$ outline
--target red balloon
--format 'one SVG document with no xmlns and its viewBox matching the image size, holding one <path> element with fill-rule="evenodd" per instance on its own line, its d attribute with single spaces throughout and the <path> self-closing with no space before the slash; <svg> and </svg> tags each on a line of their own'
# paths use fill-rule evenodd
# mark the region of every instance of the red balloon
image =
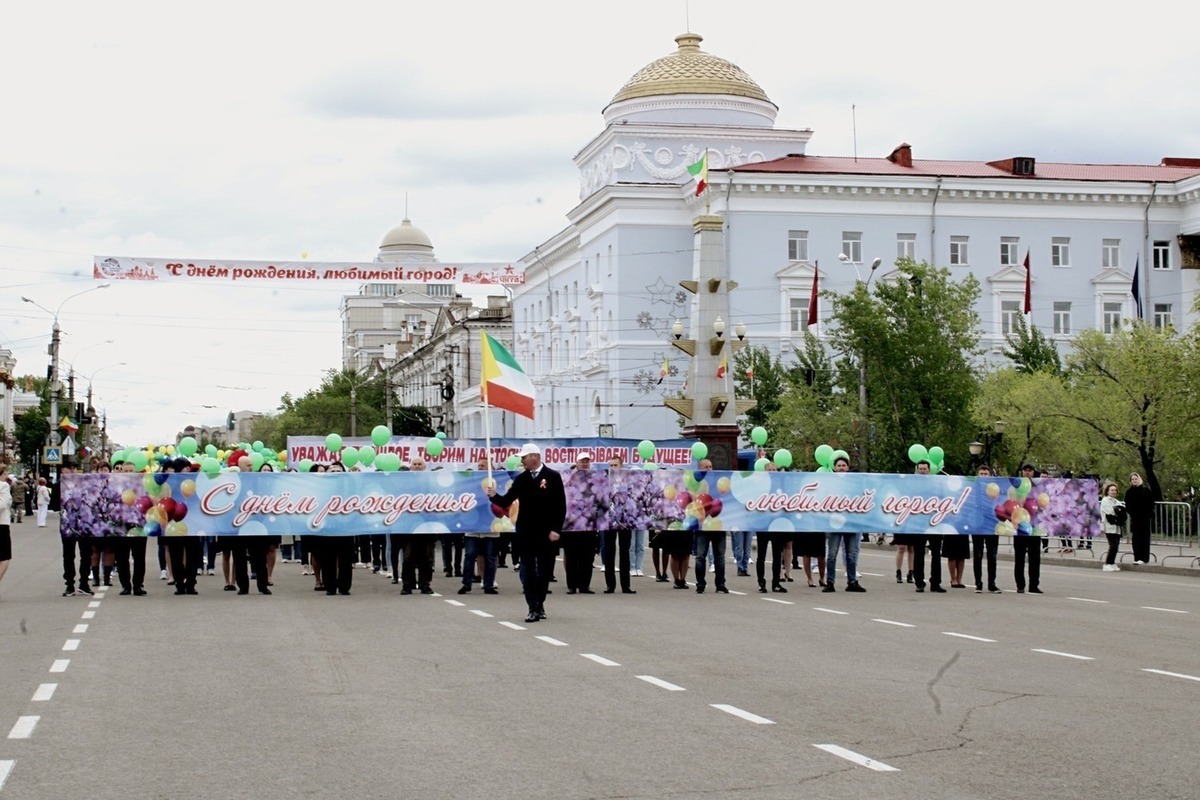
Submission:
<svg viewBox="0 0 1200 800">
<path fill-rule="evenodd" d="M 705 509 L 709 517 L 718 517 L 723 508 L 723 503 L 720 499 L 712 498 L 710 502 L 705 504 Z"/>
<path fill-rule="evenodd" d="M 171 498 L 163 498 L 159 501 L 159 505 L 168 518 L 173 518 L 174 511 L 176 504 L 175 500 Z"/>
<path fill-rule="evenodd" d="M 1004 503 L 1000 503 L 995 506 L 995 514 L 998 520 L 1005 521 L 1010 519 L 1010 512 L 1007 506 L 1007 501 Z"/>
<path fill-rule="evenodd" d="M 149 496 L 143 495 L 137 499 L 136 506 L 141 513 L 145 514 L 155 502 Z"/>
<path fill-rule="evenodd" d="M 173 510 L 170 516 L 171 519 L 175 521 L 181 521 L 187 516 L 188 508 L 184 503 L 176 502 Z"/>
<path fill-rule="evenodd" d="M 688 491 L 679 491 L 676 497 L 676 501 L 680 508 L 686 509 L 686 508 L 692 501 L 692 497 Z"/>
<path fill-rule="evenodd" d="M 504 517 L 507 513 L 507 509 L 498 505 L 494 503 L 491 503 L 490 506 L 492 512 L 495 517 L 500 518 Z"/>
</svg>

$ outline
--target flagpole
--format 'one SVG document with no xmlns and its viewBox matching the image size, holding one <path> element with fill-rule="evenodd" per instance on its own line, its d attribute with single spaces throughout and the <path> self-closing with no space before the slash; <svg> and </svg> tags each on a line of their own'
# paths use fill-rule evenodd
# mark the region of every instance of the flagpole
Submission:
<svg viewBox="0 0 1200 800">
<path fill-rule="evenodd" d="M 485 448 L 486 448 L 487 470 L 488 481 L 494 484 L 491 453 L 491 436 L 490 413 L 490 406 L 488 402 L 486 392 L 482 392 L 482 397 L 484 408 Z"/>
</svg>

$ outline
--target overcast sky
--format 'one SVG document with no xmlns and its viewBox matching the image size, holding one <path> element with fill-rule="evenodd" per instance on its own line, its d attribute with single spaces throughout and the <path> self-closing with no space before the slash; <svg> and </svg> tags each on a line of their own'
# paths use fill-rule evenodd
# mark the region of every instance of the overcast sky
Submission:
<svg viewBox="0 0 1200 800">
<path fill-rule="evenodd" d="M 20 299 L 23 294 L 61 315 L 63 364 L 75 364 L 81 395 L 92 376 L 98 408 L 107 409 L 111 436 L 123 444 L 170 441 L 185 424 L 220 424 L 229 409 L 274 410 L 283 392 L 304 393 L 340 362 L 338 303 L 342 292 L 299 287 L 123 285 L 62 302 L 93 285 L 92 254 L 227 259 L 358 261 L 374 259 L 380 240 L 406 214 L 429 234 L 442 261 L 511 261 L 561 229 L 579 194 L 573 155 L 602 129 L 601 110 L 638 68 L 675 50 L 674 37 L 688 28 L 684 0 L 616 0 L 596 5 L 537 1 L 388 4 L 350 0 L 322 6 L 243 0 L 196 5 L 112 0 L 104 3 L 22 3 L 6 11 L 0 42 L 0 295 L 0 344 L 18 356 L 18 373 L 44 373 L 52 317 Z M 1199 52 L 1179 32 L 1197 19 L 1188 6 L 1149 0 L 1108 15 L 1102 8 L 1019 0 L 986 8 L 949 2 L 829 4 L 690 0 L 690 29 L 704 35 L 703 48 L 746 69 L 780 108 L 776 127 L 814 129 L 809 154 L 852 155 L 852 104 L 856 106 L 858 155 L 883 156 L 905 140 L 917 157 L 988 160 L 1027 154 L 1045 162 L 1156 163 L 1164 156 L 1200 156 Z"/>
</svg>

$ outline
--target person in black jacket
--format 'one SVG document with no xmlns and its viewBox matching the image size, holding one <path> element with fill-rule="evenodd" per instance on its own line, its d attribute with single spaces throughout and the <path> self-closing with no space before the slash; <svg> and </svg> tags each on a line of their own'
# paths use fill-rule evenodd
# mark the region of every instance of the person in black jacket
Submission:
<svg viewBox="0 0 1200 800">
<path fill-rule="evenodd" d="M 1150 555 L 1151 523 L 1154 509 L 1154 500 L 1151 490 L 1145 485 L 1139 473 L 1130 473 L 1130 485 L 1125 494 L 1124 500 L 1128 518 L 1135 563 L 1144 564 L 1149 563 Z"/>
<path fill-rule="evenodd" d="M 515 534 L 521 553 L 521 576 L 529 612 L 526 618 L 527 624 L 546 618 L 544 603 L 555 555 L 555 543 L 559 541 L 566 514 L 566 499 L 562 478 L 558 473 L 542 464 L 540 447 L 533 443 L 525 443 L 518 453 L 525 470 L 514 479 L 508 491 L 502 495 L 496 493 L 495 487 L 489 484 L 485 491 L 493 503 L 506 508 L 515 501 L 519 503 Z"/>
</svg>

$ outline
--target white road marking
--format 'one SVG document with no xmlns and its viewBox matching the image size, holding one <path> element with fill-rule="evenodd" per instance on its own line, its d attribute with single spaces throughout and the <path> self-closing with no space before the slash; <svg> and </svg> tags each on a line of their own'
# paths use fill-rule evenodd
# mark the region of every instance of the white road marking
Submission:
<svg viewBox="0 0 1200 800">
<path fill-rule="evenodd" d="M 733 590 L 729 590 L 729 593 L 733 595 L 744 596 L 748 595 L 747 594 L 746 592 L 742 592 Z"/>
<path fill-rule="evenodd" d="M 81 619 L 94 619 L 96 615 L 96 611 L 83 611 Z"/>
<path fill-rule="evenodd" d="M 62 649 L 64 651 L 74 651 L 78 650 L 81 640 L 77 639 L 67 639 Z"/>
<path fill-rule="evenodd" d="M 650 675 L 638 675 L 637 678 L 651 684 L 670 691 L 685 691 L 685 687 L 681 687 Z"/>
<path fill-rule="evenodd" d="M 1158 607 L 1152 607 L 1144 606 L 1140 608 L 1147 610 L 1161 611 L 1165 612 L 1181 614 L 1188 614 L 1188 611 Z"/>
<path fill-rule="evenodd" d="M 1063 652 L 1045 649 L 1033 648 L 1031 651 L 1080 660 L 1096 660 L 1092 657 L 1082 656 Z"/>
<path fill-rule="evenodd" d="M 95 609 L 100 607 L 101 601 L 96 600 L 88 602 L 87 607 L 90 609 Z"/>
<path fill-rule="evenodd" d="M 549 644 L 556 646 L 566 646 L 566 643 L 553 638 L 549 636 L 540 636 L 542 635 L 534 637 Z"/>
<path fill-rule="evenodd" d="M 484 611 L 475 609 L 473 609 L 469 612 L 475 615 L 486 618 L 493 618 L 494 615 Z"/>
<path fill-rule="evenodd" d="M 57 683 L 46 683 L 39 685 L 32 698 L 33 702 L 49 701 L 52 697 L 57 687 Z"/>
<path fill-rule="evenodd" d="M 762 600 L 779 604 L 790 605 L 795 605 L 795 603 L 791 601 L 781 600 L 773 598 L 761 598 Z"/>
<path fill-rule="evenodd" d="M 857 574 L 861 575 L 875 577 L 884 577 L 883 573 L 864 572 L 860 572 Z"/>
<path fill-rule="evenodd" d="M 39 716 L 20 716 L 8 735 L 8 739 L 28 739 L 32 734 L 40 718 Z"/>
<path fill-rule="evenodd" d="M 1175 677 L 1200 682 L 1200 677 L 1184 674 L 1154 669 L 1143 669 L 1142 671 L 1171 677 Z"/>
<path fill-rule="evenodd" d="M 520 625 L 511 622 L 505 621 L 501 621 L 497 623 L 508 628 L 519 631 L 526 630 L 526 628 Z"/>
<path fill-rule="evenodd" d="M 1070 597 L 1070 596 L 1065 599 L 1076 601 L 1103 604 L 1108 604 L 1109 601 L 1100 600 L 1077 597 Z"/>
<path fill-rule="evenodd" d="M 944 635 L 976 641 L 990 643 L 995 643 L 996 640 L 970 635 L 951 632 L 942 632 Z"/>
<path fill-rule="evenodd" d="M 827 613 L 838 615 L 849 615 L 849 612 L 842 611 L 838 610 L 821 607 L 814 607 L 813 611 L 814 610 L 822 612 Z"/>
<path fill-rule="evenodd" d="M 75 634 L 82 634 L 87 632 L 89 626 L 85 623 L 80 623 L 75 626 L 73 632 Z"/>
<path fill-rule="evenodd" d="M 0 760 L 0 789 L 2 789 L 15 764 L 15 760 Z"/>
<path fill-rule="evenodd" d="M 893 767 L 837 745 L 829 744 L 813 744 L 818 748 L 837 756 L 873 770 L 882 772 L 901 771 L 897 768 Z"/>
<path fill-rule="evenodd" d="M 582 653 L 581 656 L 597 663 L 603 666 L 617 667 L 621 666 L 619 663 L 595 654 Z"/>
<path fill-rule="evenodd" d="M 62 673 L 66 671 L 70 662 L 70 659 L 60 659 L 54 661 L 51 666 L 49 672 L 54 673 Z"/>
<path fill-rule="evenodd" d="M 460 607 L 465 607 L 465 603 L 450 599 L 446 599 L 445 602 L 453 606 Z"/>
<path fill-rule="evenodd" d="M 915 628 L 917 625 L 879 618 L 876 618 L 871 620 L 880 623 L 909 628 Z"/>
<path fill-rule="evenodd" d="M 775 724 L 773 721 L 731 705 L 723 704 L 710 704 L 712 707 L 756 724 Z"/>
</svg>

